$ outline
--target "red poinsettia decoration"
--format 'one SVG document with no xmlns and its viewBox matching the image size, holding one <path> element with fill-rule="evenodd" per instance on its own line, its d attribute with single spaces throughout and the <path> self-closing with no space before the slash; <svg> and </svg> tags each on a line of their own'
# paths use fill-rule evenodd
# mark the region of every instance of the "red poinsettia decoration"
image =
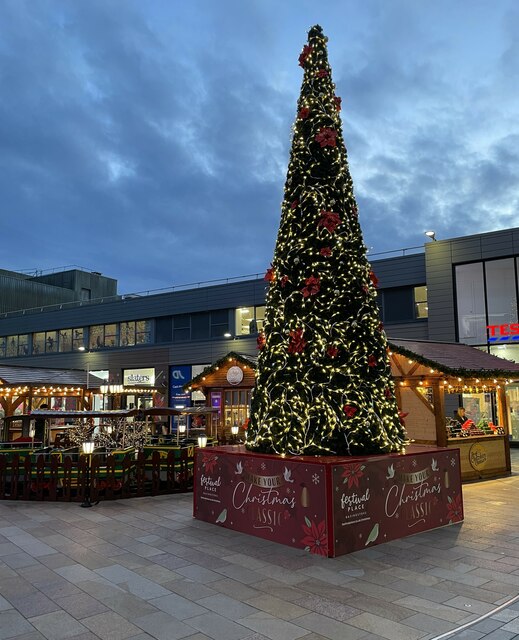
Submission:
<svg viewBox="0 0 519 640">
<path fill-rule="evenodd" d="M 325 69 L 319 69 L 316 73 L 317 77 L 321 77 L 319 78 L 325 77 L 329 75 L 329 72 Z"/>
<path fill-rule="evenodd" d="M 324 520 L 317 525 L 306 517 L 305 518 L 306 524 L 301 525 L 305 536 L 301 541 L 301 542 L 309 552 L 320 556 L 327 557 L 328 551 L 328 546 L 326 529 L 326 525 Z"/>
<path fill-rule="evenodd" d="M 390 388 L 388 387 L 386 387 L 384 391 L 384 394 L 387 399 L 390 399 L 392 397 L 392 393 Z"/>
<path fill-rule="evenodd" d="M 372 270 L 369 272 L 369 276 L 372 283 L 377 289 L 378 285 L 379 280 L 373 271 Z"/>
<path fill-rule="evenodd" d="M 314 295 L 318 293 L 320 289 L 320 278 L 318 277 L 311 276 L 305 280 L 305 287 L 301 291 L 301 292 L 305 298 Z"/>
<path fill-rule="evenodd" d="M 288 281 L 289 283 L 289 277 L 286 275 L 285 275 L 281 277 L 280 281 L 280 285 L 283 289 L 287 283 Z"/>
<path fill-rule="evenodd" d="M 288 348 L 288 353 L 294 354 L 297 353 L 302 353 L 306 347 L 307 343 L 304 339 L 303 334 L 304 330 L 300 328 L 290 332 L 290 342 Z"/>
<path fill-rule="evenodd" d="M 291 208 L 292 209 L 296 209 L 299 204 L 299 200 L 297 199 L 293 201 L 290 206 Z"/>
<path fill-rule="evenodd" d="M 298 117 L 303 120 L 307 119 L 310 113 L 310 109 L 308 107 L 304 107 L 300 109 L 298 113 Z"/>
<path fill-rule="evenodd" d="M 374 355 L 370 355 L 368 358 L 368 366 L 372 368 L 376 367 L 377 365 L 377 360 L 375 356 Z"/>
<path fill-rule="evenodd" d="M 307 59 L 311 53 L 312 51 L 312 46 L 308 45 L 304 45 L 303 49 L 299 57 L 299 66 L 304 67 L 305 64 Z"/>
<path fill-rule="evenodd" d="M 318 227 L 323 227 L 327 229 L 330 233 L 334 233 L 337 227 L 341 223 L 341 219 L 338 213 L 334 212 L 326 211 L 322 210 L 320 213 L 320 219 L 318 223 Z"/>
<path fill-rule="evenodd" d="M 345 413 L 348 418 L 352 418 L 356 413 L 358 409 L 355 407 L 351 405 L 344 405 L 343 409 Z"/>
<path fill-rule="evenodd" d="M 334 358 L 337 356 L 338 352 L 338 348 L 334 345 L 329 345 L 326 351 L 326 353 L 330 358 Z"/>
<path fill-rule="evenodd" d="M 332 251 L 330 247 L 323 247 L 320 251 L 320 255 L 322 255 L 324 257 L 329 257 L 332 255 Z"/>
<path fill-rule="evenodd" d="M 271 267 L 267 269 L 267 270 L 264 277 L 264 280 L 268 282 L 273 282 L 275 279 L 275 275 L 273 267 Z"/>
<path fill-rule="evenodd" d="M 337 111 L 341 111 L 342 105 L 342 98 L 337 96 L 335 96 L 334 99 L 334 101 L 336 108 Z"/>
<path fill-rule="evenodd" d="M 461 494 L 459 494 L 453 498 L 448 495 L 447 516 L 450 522 L 457 522 L 463 520 L 463 507 L 462 503 Z"/>
<path fill-rule="evenodd" d="M 344 483 L 347 483 L 349 490 L 352 486 L 359 487 L 359 479 L 364 476 L 363 471 L 365 468 L 365 466 L 359 463 L 353 463 L 344 465 L 343 470 L 341 477 L 344 478 Z"/>
<path fill-rule="evenodd" d="M 381 321 L 378 326 L 378 331 L 381 332 L 384 330 L 384 325 Z"/>
<path fill-rule="evenodd" d="M 409 412 L 407 412 L 399 411 L 398 414 L 399 420 L 402 426 L 405 426 L 405 416 L 406 418 Z"/>
<path fill-rule="evenodd" d="M 319 143 L 321 147 L 329 146 L 333 147 L 337 146 L 336 145 L 337 130 L 327 127 L 325 127 L 320 129 L 319 133 L 315 135 L 315 140 Z"/>
<path fill-rule="evenodd" d="M 216 465 L 218 460 L 218 456 L 212 453 L 202 453 L 202 465 L 206 473 L 212 473 Z"/>
<path fill-rule="evenodd" d="M 266 341 L 265 335 L 263 333 L 259 333 L 257 337 L 257 347 L 260 351 L 261 350 L 265 347 Z"/>
</svg>

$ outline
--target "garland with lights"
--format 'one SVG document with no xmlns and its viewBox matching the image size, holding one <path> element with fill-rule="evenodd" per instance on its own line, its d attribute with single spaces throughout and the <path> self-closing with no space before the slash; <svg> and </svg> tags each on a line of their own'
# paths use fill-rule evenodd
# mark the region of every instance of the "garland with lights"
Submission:
<svg viewBox="0 0 519 640">
<path fill-rule="evenodd" d="M 389 342 L 389 347 L 401 355 L 405 356 L 422 365 L 435 368 L 438 372 L 456 377 L 467 378 L 472 378 L 491 379 L 496 378 L 507 379 L 516 377 L 518 374 L 513 368 L 516 363 L 512 363 L 511 369 L 470 369 L 462 367 L 458 367 L 454 368 L 444 364 L 440 364 L 436 361 L 411 351 L 400 345 L 394 345 Z"/>
<path fill-rule="evenodd" d="M 259 358 L 246 447 L 254 451 L 278 454 L 348 455 L 397 452 L 405 448 L 406 436 L 398 412 L 386 341 L 376 300 L 376 279 L 369 266 L 359 223 L 340 119 L 341 100 L 336 94 L 327 57 L 326 38 L 318 25 L 309 30 L 308 41 L 299 58 L 304 74 L 295 123 L 279 231 L 273 261 L 265 276 L 268 285 L 264 331 L 258 337 Z"/>
</svg>

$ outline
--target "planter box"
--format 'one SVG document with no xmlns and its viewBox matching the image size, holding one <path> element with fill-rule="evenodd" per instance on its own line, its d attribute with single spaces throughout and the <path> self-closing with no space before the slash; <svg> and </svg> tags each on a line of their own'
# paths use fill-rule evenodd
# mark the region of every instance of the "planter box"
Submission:
<svg viewBox="0 0 519 640">
<path fill-rule="evenodd" d="M 194 517 L 227 528 L 302 549 L 323 556 L 334 557 L 409 535 L 461 522 L 463 517 L 459 453 L 458 449 L 412 446 L 405 453 L 360 457 L 285 457 L 253 453 L 238 445 L 196 450 L 195 455 Z"/>
</svg>

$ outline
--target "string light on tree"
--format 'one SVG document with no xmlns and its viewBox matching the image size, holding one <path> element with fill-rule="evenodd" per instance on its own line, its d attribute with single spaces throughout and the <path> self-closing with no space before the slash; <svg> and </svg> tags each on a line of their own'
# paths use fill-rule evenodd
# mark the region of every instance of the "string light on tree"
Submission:
<svg viewBox="0 0 519 640">
<path fill-rule="evenodd" d="M 246 447 L 255 451 L 284 455 L 320 454 L 347 455 L 402 451 L 406 443 L 405 432 L 398 414 L 386 340 L 376 302 L 377 280 L 367 260 L 349 171 L 340 118 L 341 100 L 336 96 L 326 49 L 327 40 L 320 26 L 313 26 L 299 59 L 304 75 L 293 131 L 293 139 L 274 257 L 265 277 L 268 286 L 264 330 L 258 337 L 259 358 Z"/>
</svg>

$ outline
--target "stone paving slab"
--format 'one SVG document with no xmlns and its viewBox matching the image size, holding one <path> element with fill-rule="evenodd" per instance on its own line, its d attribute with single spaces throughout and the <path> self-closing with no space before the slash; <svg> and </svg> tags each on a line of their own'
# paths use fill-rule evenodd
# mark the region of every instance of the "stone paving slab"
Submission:
<svg viewBox="0 0 519 640">
<path fill-rule="evenodd" d="M 519 487 L 519 475 L 464 486 L 465 524 L 428 532 L 333 559 L 311 556 L 305 552 L 216 527 L 193 519 L 191 494 L 108 502 L 86 510 L 73 503 L 0 502 L 0 640 L 62 640 L 115 640 L 178 639 L 201 640 L 429 640 L 469 622 L 474 624 L 449 636 L 447 640 L 508 640 L 519 637 L 519 602 L 495 612 L 497 607 L 519 594 L 519 512 L 516 507 Z"/>
</svg>

